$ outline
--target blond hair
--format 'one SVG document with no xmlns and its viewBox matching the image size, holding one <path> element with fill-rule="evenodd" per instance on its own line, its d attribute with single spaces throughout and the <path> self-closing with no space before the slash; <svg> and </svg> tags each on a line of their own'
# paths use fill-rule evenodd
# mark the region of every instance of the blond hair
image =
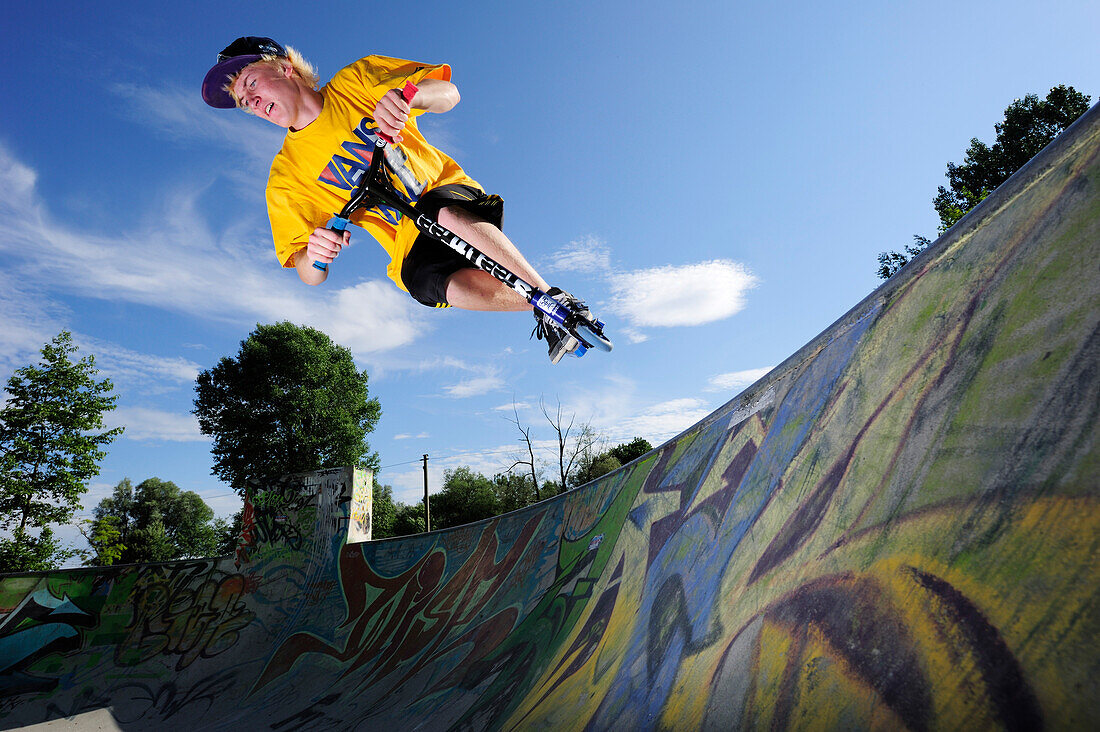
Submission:
<svg viewBox="0 0 1100 732">
<path fill-rule="evenodd" d="M 284 61 L 289 62 L 298 76 L 312 89 L 318 89 L 320 82 L 319 76 L 314 67 L 298 52 L 290 46 L 286 46 L 287 56 L 282 57 L 271 54 L 265 54 L 257 61 L 243 68 L 236 74 L 229 77 L 223 88 L 230 96 L 238 107 L 252 114 L 252 112 L 242 101 L 233 89 L 233 85 L 244 70 L 250 66 L 258 64 L 264 64 L 281 69 Z"/>
</svg>

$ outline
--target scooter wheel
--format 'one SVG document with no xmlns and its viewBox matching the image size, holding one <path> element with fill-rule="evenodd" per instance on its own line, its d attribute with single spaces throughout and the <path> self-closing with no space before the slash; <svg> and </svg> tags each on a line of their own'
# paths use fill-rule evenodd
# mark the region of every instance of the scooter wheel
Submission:
<svg viewBox="0 0 1100 732">
<path fill-rule="evenodd" d="M 613 347 L 613 343 L 601 334 L 596 332 L 592 327 L 585 323 L 581 322 L 575 325 L 575 335 L 589 346 L 609 353 Z"/>
</svg>

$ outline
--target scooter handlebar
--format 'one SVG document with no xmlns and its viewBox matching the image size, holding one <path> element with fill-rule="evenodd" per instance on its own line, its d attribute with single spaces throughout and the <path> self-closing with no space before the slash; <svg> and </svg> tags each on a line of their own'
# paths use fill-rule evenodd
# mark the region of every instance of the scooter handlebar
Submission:
<svg viewBox="0 0 1100 732">
<path fill-rule="evenodd" d="M 326 226 L 335 232 L 342 233 L 346 230 L 349 223 L 348 219 L 338 215 L 330 219 Z M 406 102 L 411 102 L 419 88 L 412 81 L 407 81 L 401 91 L 402 96 Z M 319 261 L 313 261 L 311 266 L 321 271 L 327 271 L 327 264 Z M 379 130 L 378 136 L 388 144 L 394 144 L 393 138 Z"/>
</svg>

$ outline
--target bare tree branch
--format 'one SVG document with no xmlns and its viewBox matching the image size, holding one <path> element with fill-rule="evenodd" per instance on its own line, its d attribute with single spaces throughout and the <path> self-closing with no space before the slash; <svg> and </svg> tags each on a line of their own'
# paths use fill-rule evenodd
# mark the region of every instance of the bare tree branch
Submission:
<svg viewBox="0 0 1100 732">
<path fill-rule="evenodd" d="M 509 473 L 513 468 L 521 465 L 526 467 L 534 488 L 536 501 L 541 501 L 541 494 L 537 475 L 538 471 L 534 453 L 530 426 L 525 427 L 522 423 L 518 414 L 518 408 L 513 398 L 513 407 L 514 419 L 507 420 L 515 425 L 522 436 L 521 442 L 525 443 L 528 456 L 527 460 L 517 459 L 508 470 Z"/>
<path fill-rule="evenodd" d="M 543 400 L 540 399 L 540 407 L 545 417 L 556 432 L 558 444 L 558 462 L 560 482 L 562 491 L 569 489 L 569 478 L 579 458 L 589 450 L 599 441 L 600 437 L 591 426 L 589 421 L 579 425 L 576 437 L 570 440 L 570 436 L 573 431 L 576 414 L 570 414 L 568 424 L 565 424 L 560 400 L 558 400 L 555 415 L 551 416 Z"/>
</svg>

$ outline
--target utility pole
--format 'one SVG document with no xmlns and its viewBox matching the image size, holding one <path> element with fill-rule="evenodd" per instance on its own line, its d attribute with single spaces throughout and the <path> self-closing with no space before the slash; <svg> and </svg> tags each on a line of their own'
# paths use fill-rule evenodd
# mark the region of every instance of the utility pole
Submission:
<svg viewBox="0 0 1100 732">
<path fill-rule="evenodd" d="M 425 517 L 426 521 L 426 531 L 431 531 L 429 497 L 428 474 L 428 463 L 429 455 L 424 453 L 422 460 L 423 460 L 424 492 Z"/>
</svg>

